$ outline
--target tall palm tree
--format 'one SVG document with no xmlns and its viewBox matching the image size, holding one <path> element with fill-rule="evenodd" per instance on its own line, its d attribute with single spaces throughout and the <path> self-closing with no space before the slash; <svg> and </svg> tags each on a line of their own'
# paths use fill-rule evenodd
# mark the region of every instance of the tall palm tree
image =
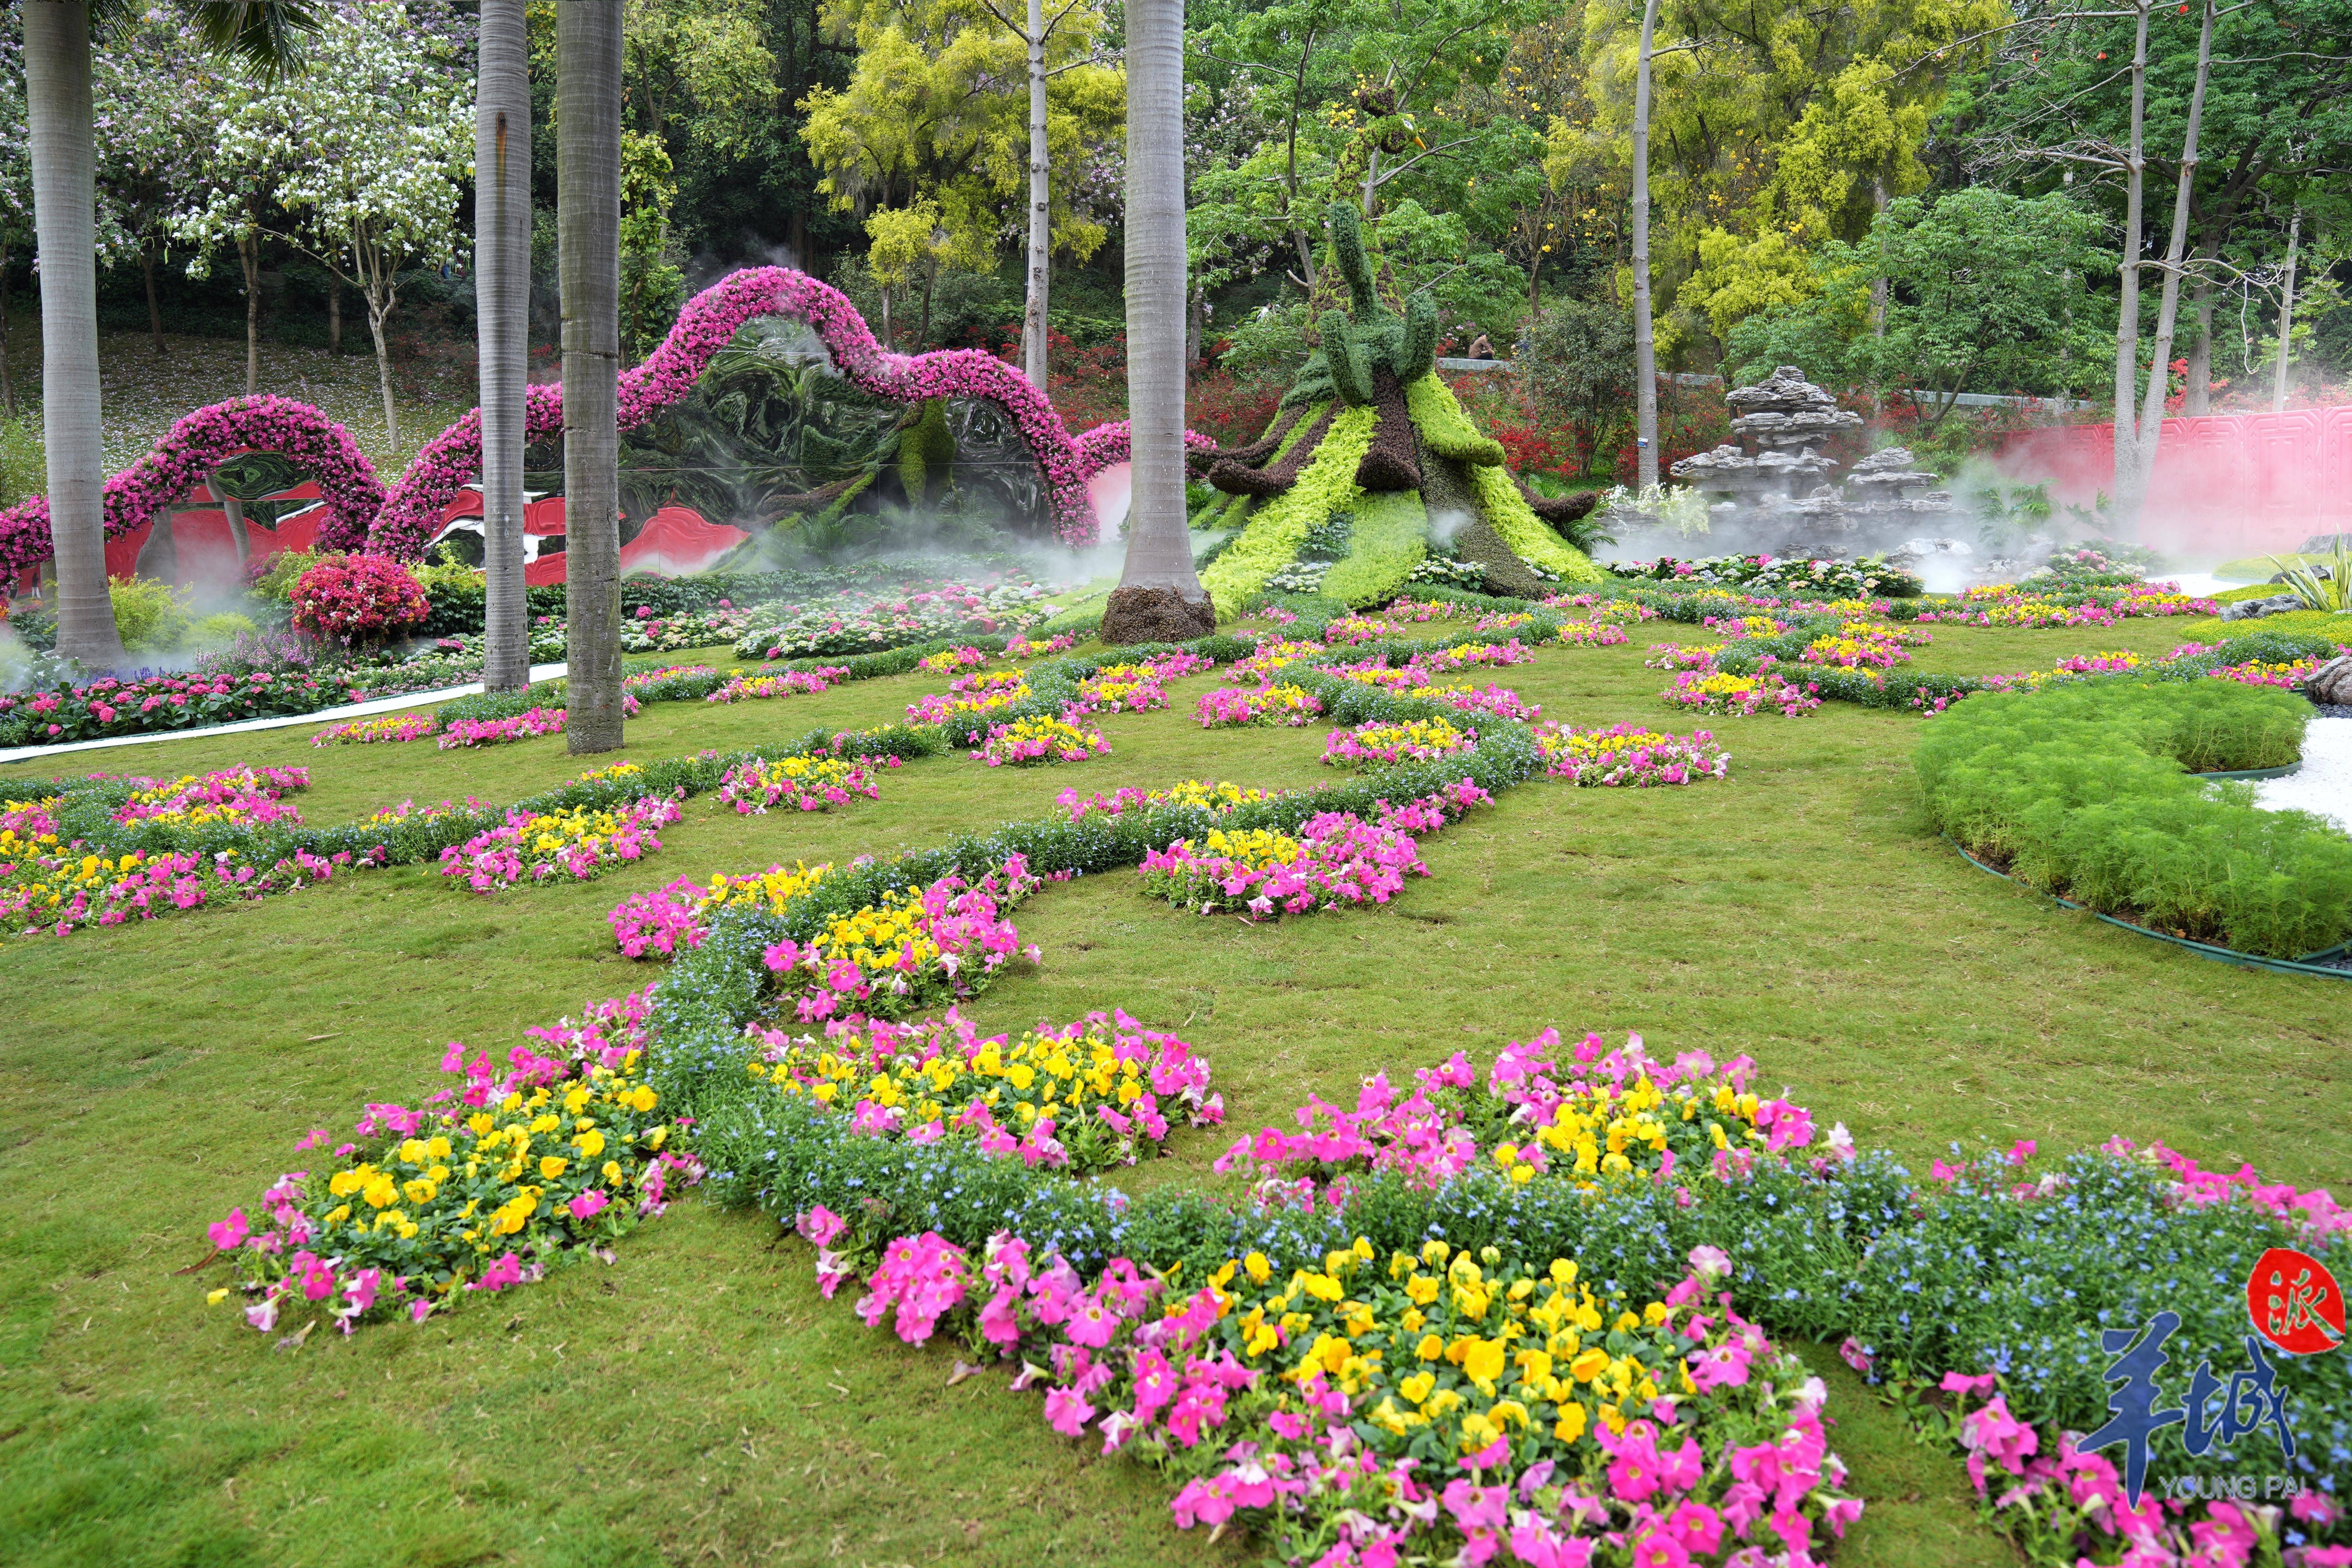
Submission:
<svg viewBox="0 0 2352 1568">
<path fill-rule="evenodd" d="M 1186 253 L 1182 147 L 1182 0 L 1129 0 L 1127 14 L 1128 183 L 1125 261 L 1132 479 L 1125 569 L 1108 604 L 1100 635 L 1110 643 L 1181 640 L 1214 631 L 1216 615 L 1195 570 L 1186 519 L 1184 455 Z"/>
<path fill-rule="evenodd" d="M 623 699 L 619 634 L 617 380 L 619 363 L 619 247 L 622 6 L 614 0 L 575 0 L 557 7 L 559 264 L 562 306 L 567 584 L 568 750 L 574 754 L 608 752 L 623 744 Z"/>
<path fill-rule="evenodd" d="M 1636 94 L 1633 127 L 1632 263 L 1637 392 L 1637 486 L 1644 490 L 1658 484 L 1657 393 L 1649 253 L 1648 145 L 1652 94 L 1653 50 L 1660 0 L 1646 0 L 1638 47 Z"/>
<path fill-rule="evenodd" d="M 483 0 L 480 15 L 476 139 L 477 236 L 476 263 L 486 584 L 486 687 L 492 690 L 519 690 L 529 682 L 528 620 L 522 555 L 530 222 L 531 119 L 524 0 Z"/>
<path fill-rule="evenodd" d="M 52 548 L 58 586 L 58 650 L 94 668 L 118 666 L 124 656 L 112 616 L 104 558 L 103 470 L 95 305 L 95 171 L 89 61 L 91 32 L 138 15 L 138 0 L 27 0 L 23 5 L 28 127 L 36 206 L 44 333 L 43 416 Z M 310 6 L 299 0 L 188 0 L 181 6 L 198 22 L 209 46 L 235 52 L 256 69 L 274 73 L 292 59 L 294 34 L 315 25 Z"/>
</svg>

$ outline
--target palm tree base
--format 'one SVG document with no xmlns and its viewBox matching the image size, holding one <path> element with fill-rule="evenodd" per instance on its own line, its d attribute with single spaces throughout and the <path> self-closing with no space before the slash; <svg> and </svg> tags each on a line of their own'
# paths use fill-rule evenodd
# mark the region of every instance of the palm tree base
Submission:
<svg viewBox="0 0 2352 1568">
<path fill-rule="evenodd" d="M 1213 634 L 1217 625 L 1214 604 L 1204 595 L 1197 599 L 1187 599 L 1173 587 L 1120 586 L 1108 596 L 1099 636 L 1104 643 L 1116 646 L 1160 642 L 1181 642 Z"/>
</svg>

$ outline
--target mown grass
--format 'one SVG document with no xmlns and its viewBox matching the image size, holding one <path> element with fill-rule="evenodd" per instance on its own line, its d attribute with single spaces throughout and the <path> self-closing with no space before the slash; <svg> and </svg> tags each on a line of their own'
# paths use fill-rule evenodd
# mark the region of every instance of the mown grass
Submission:
<svg viewBox="0 0 2352 1568">
<path fill-rule="evenodd" d="M 1156 1476 L 1056 1438 L 997 1375 L 949 1384 L 951 1352 L 908 1350 L 814 1296 L 805 1248 L 754 1218 L 684 1202 L 599 1262 L 418 1328 L 386 1326 L 283 1352 L 204 1300 L 204 1226 L 289 1164 L 303 1129 L 345 1127 L 362 1101 L 420 1095 L 447 1039 L 503 1047 L 525 1028 L 655 977 L 613 954 L 604 914 L 625 894 L 685 876 L 886 850 L 1051 807 L 1055 794 L 1202 775 L 1284 786 L 1317 783 L 1322 730 L 1204 732 L 1189 720 L 1201 677 L 1177 684 L 1178 711 L 1108 720 L 1116 753 L 1081 767 L 1015 772 L 940 758 L 886 775 L 883 799 L 819 816 L 732 816 L 701 799 L 652 858 L 591 884 L 474 898 L 420 868 L 350 876 L 298 897 L 7 948 L 0 966 L 0 1560 L 35 1563 L 532 1564 L 1241 1562 L 1248 1547 L 1173 1531 Z M 1832 704 L 1806 718 L 1723 721 L 1732 779 L 1676 791 L 1580 791 L 1533 783 L 1423 847 L 1434 875 L 1386 910 L 1254 927 L 1147 904 L 1123 872 L 1049 889 L 1023 910 L 1023 936 L 1045 946 L 975 1008 L 992 1031 L 1117 1005 L 1206 1051 L 1237 1130 L 1284 1118 L 1303 1097 L 1558 1026 L 1757 1057 L 1770 1085 L 1915 1162 L 1978 1138 L 2068 1148 L 2122 1132 L 2309 1185 L 2352 1171 L 2352 1069 L 2331 984 L 2218 965 L 2050 907 L 1969 867 L 1925 830 L 1907 758 L 1917 718 Z M 306 817 L 329 822 L 408 796 L 510 799 L 581 772 L 556 737 L 475 753 L 388 746 L 311 751 L 303 729 L 92 753 L 89 765 L 161 773 L 260 763 L 312 766 Z M 1918 1447 L 1826 1352 L 1815 1350 L 1868 1512 L 1842 1560 L 1860 1563 L 2008 1563 L 2011 1550 L 1974 1522 L 1958 1468 Z M 931 682 L 918 676 L 731 708 L 656 704 L 629 726 L 629 753 L 646 758 L 889 719 Z M 1496 678 L 1577 723 L 1669 720 L 1642 645 L 1696 630 L 1650 625 L 1621 649 L 1555 649 Z M 1939 627 L 1923 667 L 1993 671 L 2119 646 L 2155 655 L 2214 623 L 2173 621 L 2037 633 Z M 1129 1182 L 1206 1182 L 1220 1138 L 1194 1135 Z"/>
</svg>

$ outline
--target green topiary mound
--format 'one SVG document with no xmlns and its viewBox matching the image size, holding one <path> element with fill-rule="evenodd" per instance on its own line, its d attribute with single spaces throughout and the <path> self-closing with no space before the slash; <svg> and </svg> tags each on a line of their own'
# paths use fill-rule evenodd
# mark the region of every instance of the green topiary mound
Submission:
<svg viewBox="0 0 2352 1568">
<path fill-rule="evenodd" d="M 1535 497 L 1505 468 L 1501 444 L 1476 430 L 1434 368 L 1439 325 L 1433 303 L 1417 294 L 1401 314 L 1380 300 L 1355 205 L 1341 201 L 1330 208 L 1333 264 L 1349 285 L 1349 306 L 1325 311 L 1317 323 L 1321 339 L 1260 440 L 1218 457 L 1208 482 L 1234 498 L 1212 516 L 1215 524 L 1241 531 L 1202 574 L 1203 584 L 1228 616 L 1299 557 L 1309 533 L 1338 512 L 1355 515 L 1348 553 L 1323 575 L 1323 594 L 1360 607 L 1393 598 L 1437 542 L 1482 570 L 1494 591 L 1539 595 L 1559 584 L 1600 583 L 1603 574 L 1559 528 L 1584 517 L 1594 502 L 1591 494 L 1549 500 Z"/>
</svg>

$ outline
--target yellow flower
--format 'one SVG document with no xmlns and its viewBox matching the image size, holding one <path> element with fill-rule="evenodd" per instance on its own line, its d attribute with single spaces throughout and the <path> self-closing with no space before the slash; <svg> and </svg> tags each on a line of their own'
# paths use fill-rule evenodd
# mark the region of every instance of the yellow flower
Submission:
<svg viewBox="0 0 2352 1568">
<path fill-rule="evenodd" d="M 229 1293 L 228 1288 L 219 1288 L 209 1292 L 206 1299 L 209 1305 L 217 1305 L 226 1299 Z"/>
<path fill-rule="evenodd" d="M 625 1178 L 624 1168 L 616 1162 L 609 1161 L 603 1167 L 601 1173 L 609 1184 L 619 1184 Z"/>
<path fill-rule="evenodd" d="M 1506 1347 L 1501 1342 L 1473 1338 L 1465 1348 L 1462 1362 L 1464 1373 L 1485 1392 L 1491 1393 L 1494 1380 L 1500 1375 L 1506 1363 Z"/>
<path fill-rule="evenodd" d="M 1553 1434 L 1556 1439 L 1564 1444 L 1572 1444 L 1580 1439 L 1586 1428 L 1588 1418 L 1585 1408 L 1580 1403 L 1570 1402 L 1560 1405 Z"/>
<path fill-rule="evenodd" d="M 568 1166 L 569 1162 L 565 1159 L 551 1155 L 542 1157 L 539 1163 L 540 1173 L 542 1179 L 551 1181 L 561 1176 Z"/>
<path fill-rule="evenodd" d="M 1596 1346 L 1580 1352 L 1570 1364 L 1570 1374 L 1580 1382 L 1591 1384 L 1609 1368 L 1611 1360 L 1606 1352 Z"/>
<path fill-rule="evenodd" d="M 1403 1379 L 1398 1385 L 1398 1392 L 1410 1403 L 1419 1406 L 1427 1400 L 1435 1384 L 1434 1374 L 1424 1372 L 1412 1374 Z"/>
<path fill-rule="evenodd" d="M 422 1179 L 414 1179 L 403 1184 L 402 1191 L 411 1204 L 421 1206 L 431 1202 L 437 1189 L 433 1182 Z"/>
<path fill-rule="evenodd" d="M 604 1152 L 605 1144 L 604 1134 L 600 1131 L 591 1127 L 575 1140 L 575 1146 L 583 1159 L 593 1159 Z"/>
<path fill-rule="evenodd" d="M 1421 1360 L 1433 1362 L 1443 1357 L 1445 1352 L 1444 1342 L 1438 1336 L 1433 1333 L 1423 1337 L 1416 1348 L 1416 1353 Z"/>
</svg>

